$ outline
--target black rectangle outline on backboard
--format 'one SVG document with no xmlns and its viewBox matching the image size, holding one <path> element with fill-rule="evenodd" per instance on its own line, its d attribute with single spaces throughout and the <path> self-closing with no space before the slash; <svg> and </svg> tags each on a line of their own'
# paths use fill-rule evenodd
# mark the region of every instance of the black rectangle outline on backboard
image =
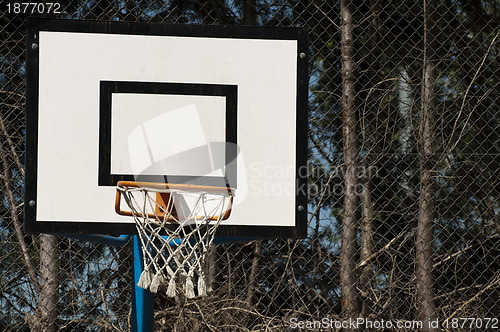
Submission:
<svg viewBox="0 0 500 332">
<path fill-rule="evenodd" d="M 296 225 L 293 238 L 303 238 L 307 237 L 307 213 L 308 203 L 307 199 L 308 193 L 307 169 L 308 147 L 308 107 L 309 77 L 308 73 L 309 59 L 309 54 L 308 31 L 300 28 L 297 32 L 298 48 L 297 67 L 296 126 L 296 192 L 296 211 Z"/>
<path fill-rule="evenodd" d="M 26 26 L 26 161 L 24 219 L 25 231 L 35 233 L 70 233 L 93 234 L 136 234 L 134 222 L 112 222 L 106 223 L 49 221 L 37 220 L 36 214 L 37 190 L 38 114 L 39 74 L 38 48 L 31 45 L 38 45 L 40 31 L 79 33 L 123 34 L 138 35 L 189 37 L 289 40 L 297 41 L 297 93 L 296 128 L 296 205 L 295 226 L 265 226 L 221 225 L 217 232 L 217 236 L 225 237 L 266 238 L 302 238 L 307 236 L 307 178 L 303 169 L 307 167 L 308 88 L 308 30 L 303 28 L 243 26 L 197 25 L 182 25 L 135 22 L 120 22 L 54 19 L 28 18 Z M 259 209 L 257 205 L 255 216 L 259 218 Z"/>
<path fill-rule="evenodd" d="M 24 202 L 24 227 L 26 232 L 45 232 L 47 224 L 46 222 L 39 223 L 36 219 L 37 186 L 38 152 L 38 108 L 39 86 L 39 55 L 38 48 L 31 46 L 38 43 L 38 34 L 33 28 L 32 22 L 28 21 L 26 27 L 27 40 L 26 41 L 26 102 L 25 119 L 26 123 L 25 152 L 25 179 Z"/>
<path fill-rule="evenodd" d="M 299 40 L 299 34 L 307 34 L 308 29 L 293 27 L 273 27 L 251 26 L 225 26 L 221 25 L 179 24 L 153 23 L 138 22 L 108 21 L 82 20 L 58 19 L 28 18 L 27 25 L 29 32 L 27 42 L 33 42 L 37 40 L 39 31 L 58 32 L 85 33 L 119 34 L 134 35 L 164 36 L 183 37 L 254 39 Z"/>
<path fill-rule="evenodd" d="M 159 177 L 163 182 L 213 186 L 217 186 L 223 183 L 235 189 L 237 189 L 237 85 L 186 83 L 152 82 L 123 81 L 100 81 L 99 140 L 99 149 L 98 186 L 116 186 L 118 181 L 129 181 L 158 182 Z M 111 174 L 111 149 L 112 117 L 112 94 L 129 94 L 179 95 L 192 96 L 202 96 L 225 97 L 225 173 L 223 177 L 207 176 L 183 176 L 168 174 L 149 175 L 131 174 Z M 165 133 L 165 139 L 170 138 L 167 127 Z"/>
</svg>

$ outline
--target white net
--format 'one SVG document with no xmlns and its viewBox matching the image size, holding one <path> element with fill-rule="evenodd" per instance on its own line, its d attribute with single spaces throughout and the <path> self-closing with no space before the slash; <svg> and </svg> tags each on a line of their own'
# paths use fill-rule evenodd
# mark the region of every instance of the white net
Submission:
<svg viewBox="0 0 500 332">
<path fill-rule="evenodd" d="M 141 186 L 135 187 L 119 184 L 117 189 L 131 211 L 128 215 L 133 216 L 141 242 L 144 268 L 137 285 L 152 292 L 156 293 L 160 285 L 168 281 L 167 295 L 171 297 L 175 296 L 177 292 L 177 282 L 183 284 L 186 297 L 204 296 L 211 291 L 211 281 L 207 279 L 206 266 L 206 260 L 209 249 L 213 242 L 215 233 L 222 220 L 228 217 L 232 203 L 232 194 L 228 191 L 211 192 L 199 189 L 195 190 L 175 189 L 171 188 L 161 189 Z"/>
</svg>

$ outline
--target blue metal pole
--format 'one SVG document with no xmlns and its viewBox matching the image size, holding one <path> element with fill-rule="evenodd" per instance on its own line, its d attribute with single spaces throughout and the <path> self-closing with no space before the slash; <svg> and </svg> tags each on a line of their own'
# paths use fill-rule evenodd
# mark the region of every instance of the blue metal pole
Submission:
<svg viewBox="0 0 500 332">
<path fill-rule="evenodd" d="M 132 331 L 137 332 L 152 332 L 154 324 L 153 294 L 149 291 L 137 286 L 141 274 L 143 270 L 143 264 L 140 239 L 136 234 L 133 238 L 133 248 L 134 260 L 133 264 L 134 276 L 134 281 L 132 305 Z"/>
</svg>

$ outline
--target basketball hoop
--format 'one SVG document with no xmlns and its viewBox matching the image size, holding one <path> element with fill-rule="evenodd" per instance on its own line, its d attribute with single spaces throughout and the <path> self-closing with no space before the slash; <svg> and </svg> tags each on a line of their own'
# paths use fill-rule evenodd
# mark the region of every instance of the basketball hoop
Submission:
<svg viewBox="0 0 500 332">
<path fill-rule="evenodd" d="M 179 278 L 184 284 L 185 297 L 192 298 L 196 296 L 194 283 L 197 279 L 197 290 L 198 296 L 204 296 L 211 291 L 211 282 L 207 280 L 206 267 L 206 259 L 209 249 L 213 242 L 215 233 L 222 220 L 226 220 L 230 216 L 233 200 L 233 192 L 231 188 L 178 184 L 118 181 L 115 208 L 117 214 L 133 217 L 142 246 L 144 268 L 137 285 L 156 294 L 159 286 L 168 280 L 167 296 L 174 297 L 176 293 L 176 282 Z M 121 210 L 121 200 L 122 196 L 129 210 Z"/>
</svg>

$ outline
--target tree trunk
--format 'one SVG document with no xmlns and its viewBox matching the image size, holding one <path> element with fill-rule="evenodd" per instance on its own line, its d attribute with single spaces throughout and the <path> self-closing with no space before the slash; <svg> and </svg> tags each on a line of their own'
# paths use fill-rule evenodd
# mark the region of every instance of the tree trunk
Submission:
<svg viewBox="0 0 500 332">
<path fill-rule="evenodd" d="M 256 4 L 256 0 L 244 0 L 243 9 L 244 9 L 243 18 L 243 24 L 246 25 L 256 25 L 257 23 L 257 15 Z"/>
<path fill-rule="evenodd" d="M 132 243 L 128 243 L 123 245 L 117 249 L 118 256 L 116 260 L 118 267 L 118 275 L 122 277 L 119 277 L 117 283 L 119 296 L 117 301 L 111 303 L 111 307 L 124 319 L 128 316 L 130 308 L 129 309 L 130 299 L 130 285 L 134 285 L 132 279 L 133 275 L 128 271 L 132 271 L 133 267 L 133 248 Z"/>
<path fill-rule="evenodd" d="M 420 318 L 424 323 L 424 330 L 429 331 L 433 330 L 428 326 L 427 322 L 435 317 L 435 308 L 432 284 L 432 263 L 433 219 L 435 190 L 432 172 L 435 163 L 433 159 L 434 155 L 434 91 L 435 79 L 434 22 L 433 18 L 435 9 L 433 0 L 424 1 L 424 53 L 422 85 L 420 128 L 421 149 L 420 154 L 420 181 L 419 212 L 416 236 L 416 266 L 417 296 Z"/>
<path fill-rule="evenodd" d="M 370 14 L 371 19 L 370 26 L 370 54 L 369 59 L 370 67 L 369 71 L 370 79 L 370 86 L 375 89 L 368 95 L 368 107 L 365 108 L 365 120 L 368 124 L 364 130 L 369 130 L 366 136 L 367 153 L 365 161 L 366 172 L 363 178 L 363 187 L 361 195 L 361 206 L 362 216 L 360 228 L 361 235 L 360 252 L 360 261 L 366 261 L 373 254 L 373 226 L 374 208 L 372 196 L 373 185 L 372 187 L 371 169 L 375 166 L 378 155 L 381 150 L 379 147 L 379 138 L 377 124 L 377 117 L 379 101 L 379 93 L 376 87 L 379 81 L 379 36 L 379 18 L 380 8 L 377 0 L 370 0 Z M 370 262 L 362 267 L 360 278 L 361 298 L 361 317 L 368 317 L 372 312 L 372 306 L 371 295 L 372 289 L 371 285 L 373 276 L 373 267 Z"/>
<path fill-rule="evenodd" d="M 219 284 L 218 275 L 220 268 L 220 261 L 218 253 L 219 245 L 214 243 L 209 249 L 207 256 L 206 264 L 207 276 L 206 274 L 207 280 L 207 292 L 212 292 L 213 289 L 218 289 L 220 285 Z"/>
<path fill-rule="evenodd" d="M 250 273 L 249 279 L 249 283 L 247 297 L 247 301 L 250 306 L 253 305 L 255 289 L 257 288 L 258 282 L 257 283 L 258 278 L 257 278 L 261 253 L 262 249 L 262 241 L 255 241 L 255 246 L 254 246 L 252 263 Z"/>
<path fill-rule="evenodd" d="M 56 320 L 57 316 L 58 286 L 58 280 L 57 276 L 58 272 L 58 250 L 57 246 L 58 242 L 58 238 L 54 235 L 42 234 L 40 237 L 40 286 L 41 290 L 39 294 L 38 304 L 39 318 L 39 331 L 50 332 L 57 331 Z"/>
<path fill-rule="evenodd" d="M 342 80 L 343 136 L 343 149 L 345 169 L 344 192 L 344 208 L 341 249 L 340 258 L 340 273 L 342 308 L 343 312 L 346 317 L 354 317 L 358 311 L 355 284 L 356 279 L 354 274 L 355 270 L 356 242 L 356 213 L 358 202 L 355 190 L 356 182 L 356 175 L 355 168 L 357 164 L 356 127 L 356 113 L 354 99 L 355 99 L 353 45 L 353 28 L 352 7 L 349 0 L 341 0 L 340 4 L 341 24 Z"/>
<path fill-rule="evenodd" d="M 6 150 L 5 150 L 1 141 L 0 142 L 0 155 L 2 170 L 0 177 L 2 180 L 5 188 L 5 192 L 8 204 L 10 216 L 12 219 L 15 232 L 22 254 L 23 261 L 29 276 L 31 282 L 36 292 L 40 293 L 40 286 L 38 282 L 35 270 L 31 262 L 30 255 L 28 248 L 24 239 L 21 222 L 19 219 L 17 204 L 15 199 L 14 190 L 12 187 L 12 183 L 10 165 Z M 8 133 L 3 129 L 6 138 L 5 142 L 9 142 L 8 138 Z M 20 164 L 19 160 L 17 160 L 16 164 Z M 2 118 L 2 129 L 4 127 Z M 16 157 L 18 155 L 15 154 L 12 156 Z M 13 150 L 13 144 L 10 149 Z"/>
<path fill-rule="evenodd" d="M 403 200 L 404 201 L 411 197 L 415 197 L 413 193 L 413 189 L 410 184 L 410 180 L 413 175 L 411 155 L 410 154 L 412 150 L 412 116 L 411 112 L 413 100 L 412 97 L 412 90 L 409 83 L 410 81 L 409 75 L 406 69 L 400 65 L 399 70 L 400 76 L 398 82 L 398 108 L 402 127 L 399 135 L 400 151 L 404 174 L 401 183 L 405 196 Z"/>
<path fill-rule="evenodd" d="M 361 245 L 360 259 L 362 262 L 369 259 L 371 257 L 373 250 L 373 207 L 372 194 L 371 177 L 365 177 L 364 179 L 361 197 L 362 214 L 361 225 Z M 373 272 L 372 273 L 373 265 L 369 262 L 362 267 L 360 279 L 362 304 L 361 309 L 361 316 L 366 317 L 372 313 L 371 289 L 371 284 Z"/>
</svg>

